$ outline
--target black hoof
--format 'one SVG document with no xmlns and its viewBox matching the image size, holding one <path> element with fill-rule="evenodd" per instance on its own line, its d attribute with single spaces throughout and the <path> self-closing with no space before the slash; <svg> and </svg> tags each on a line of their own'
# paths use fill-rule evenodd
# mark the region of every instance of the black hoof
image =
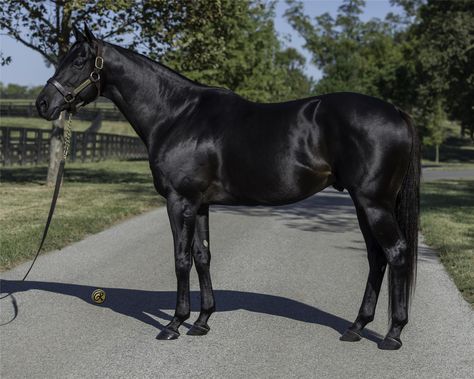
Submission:
<svg viewBox="0 0 474 379">
<path fill-rule="evenodd" d="M 186 333 L 189 335 L 196 336 L 200 336 L 205 335 L 209 332 L 210 328 L 208 325 L 200 325 L 194 324 L 191 329 Z"/>
<path fill-rule="evenodd" d="M 402 345 L 401 339 L 389 337 L 387 335 L 383 341 L 379 343 L 378 348 L 384 350 L 398 350 Z"/>
<path fill-rule="evenodd" d="M 361 340 L 361 335 L 349 329 L 340 337 L 341 342 L 342 341 L 351 342 L 356 342 Z"/>
<path fill-rule="evenodd" d="M 177 339 L 180 335 L 180 333 L 169 329 L 164 328 L 161 332 L 160 332 L 156 338 L 159 340 L 172 340 Z"/>
</svg>

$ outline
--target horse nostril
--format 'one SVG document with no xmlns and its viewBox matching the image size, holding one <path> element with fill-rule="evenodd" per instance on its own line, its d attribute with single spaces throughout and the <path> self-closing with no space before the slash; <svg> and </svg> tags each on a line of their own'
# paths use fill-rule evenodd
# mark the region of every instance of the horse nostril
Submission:
<svg viewBox="0 0 474 379">
<path fill-rule="evenodd" d="M 48 106 L 48 105 L 47 101 L 43 99 L 40 103 L 40 107 L 44 110 L 46 110 Z"/>
<path fill-rule="evenodd" d="M 38 101 L 37 105 L 41 113 L 45 113 L 48 109 L 48 101 L 44 98 L 42 98 L 42 99 Z"/>
</svg>

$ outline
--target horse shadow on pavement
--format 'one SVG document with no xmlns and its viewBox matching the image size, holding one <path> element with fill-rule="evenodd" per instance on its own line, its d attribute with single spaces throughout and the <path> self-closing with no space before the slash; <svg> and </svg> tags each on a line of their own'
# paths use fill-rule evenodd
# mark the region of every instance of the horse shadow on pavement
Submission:
<svg viewBox="0 0 474 379">
<path fill-rule="evenodd" d="M 315 195 L 301 201 L 287 205 L 275 206 L 254 206 L 250 207 L 242 206 L 212 206 L 211 211 L 215 213 L 236 214 L 248 216 L 267 217 L 271 217 L 278 221 L 282 222 L 288 227 L 310 232 L 317 232 L 344 233 L 350 231 L 360 232 L 353 202 L 349 195 L 345 192 L 339 192 L 329 188 Z"/>
<path fill-rule="evenodd" d="M 10 293 L 15 309 L 15 318 L 18 312 L 18 307 L 14 299 L 14 295 L 25 291 L 36 290 L 51 292 L 78 298 L 94 306 L 105 307 L 118 313 L 135 319 L 162 330 L 165 326 L 150 315 L 169 321 L 172 317 L 162 310 L 174 310 L 176 299 L 176 291 L 152 291 L 118 288 L 109 288 L 52 282 L 30 281 L 22 281 L 0 280 L 1 293 Z M 217 306 L 216 312 L 225 312 L 241 310 L 282 317 L 303 322 L 311 323 L 331 328 L 341 334 L 351 325 L 349 321 L 304 303 L 287 298 L 273 295 L 257 293 L 226 290 L 214 290 Z M 92 292 L 98 288 L 102 288 L 106 293 L 107 299 L 103 304 L 95 305 L 91 299 Z M 199 311 L 200 298 L 198 291 L 191 291 L 191 311 Z M 363 336 L 374 343 L 378 343 L 383 339 L 380 335 L 366 328 Z M 190 324 L 184 322 L 183 326 L 190 328 Z"/>
</svg>

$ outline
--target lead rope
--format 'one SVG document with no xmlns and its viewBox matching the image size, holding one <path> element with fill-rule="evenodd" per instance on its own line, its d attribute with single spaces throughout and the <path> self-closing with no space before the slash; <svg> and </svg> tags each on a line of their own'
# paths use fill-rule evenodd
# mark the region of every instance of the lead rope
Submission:
<svg viewBox="0 0 474 379">
<path fill-rule="evenodd" d="M 65 129 L 63 149 L 63 157 L 60 162 L 53 195 L 48 216 L 47 221 L 45 226 L 40 244 L 35 256 L 29 268 L 24 276 L 20 281 L 25 281 L 33 267 L 40 253 L 44 243 L 46 239 L 49 228 L 55 208 L 64 172 L 64 168 L 67 157 L 69 150 L 71 133 L 72 113 L 69 113 L 67 124 Z M 15 317 L 7 323 L 12 322 L 16 317 L 17 309 L 16 302 L 12 300 L 15 310 Z M 8 297 L 12 293 L 8 293 L 0 298 L 0 300 Z M 0 326 L 6 325 L 5 323 Z"/>
</svg>

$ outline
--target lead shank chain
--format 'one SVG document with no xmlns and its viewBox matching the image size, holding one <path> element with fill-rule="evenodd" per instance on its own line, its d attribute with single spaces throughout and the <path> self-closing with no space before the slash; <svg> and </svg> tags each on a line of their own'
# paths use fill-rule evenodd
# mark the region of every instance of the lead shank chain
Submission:
<svg viewBox="0 0 474 379">
<path fill-rule="evenodd" d="M 65 132 L 64 137 L 63 156 L 64 160 L 66 160 L 68 153 L 70 145 L 71 131 L 72 114 L 70 113 L 69 112 L 69 117 L 67 123 Z"/>
</svg>

